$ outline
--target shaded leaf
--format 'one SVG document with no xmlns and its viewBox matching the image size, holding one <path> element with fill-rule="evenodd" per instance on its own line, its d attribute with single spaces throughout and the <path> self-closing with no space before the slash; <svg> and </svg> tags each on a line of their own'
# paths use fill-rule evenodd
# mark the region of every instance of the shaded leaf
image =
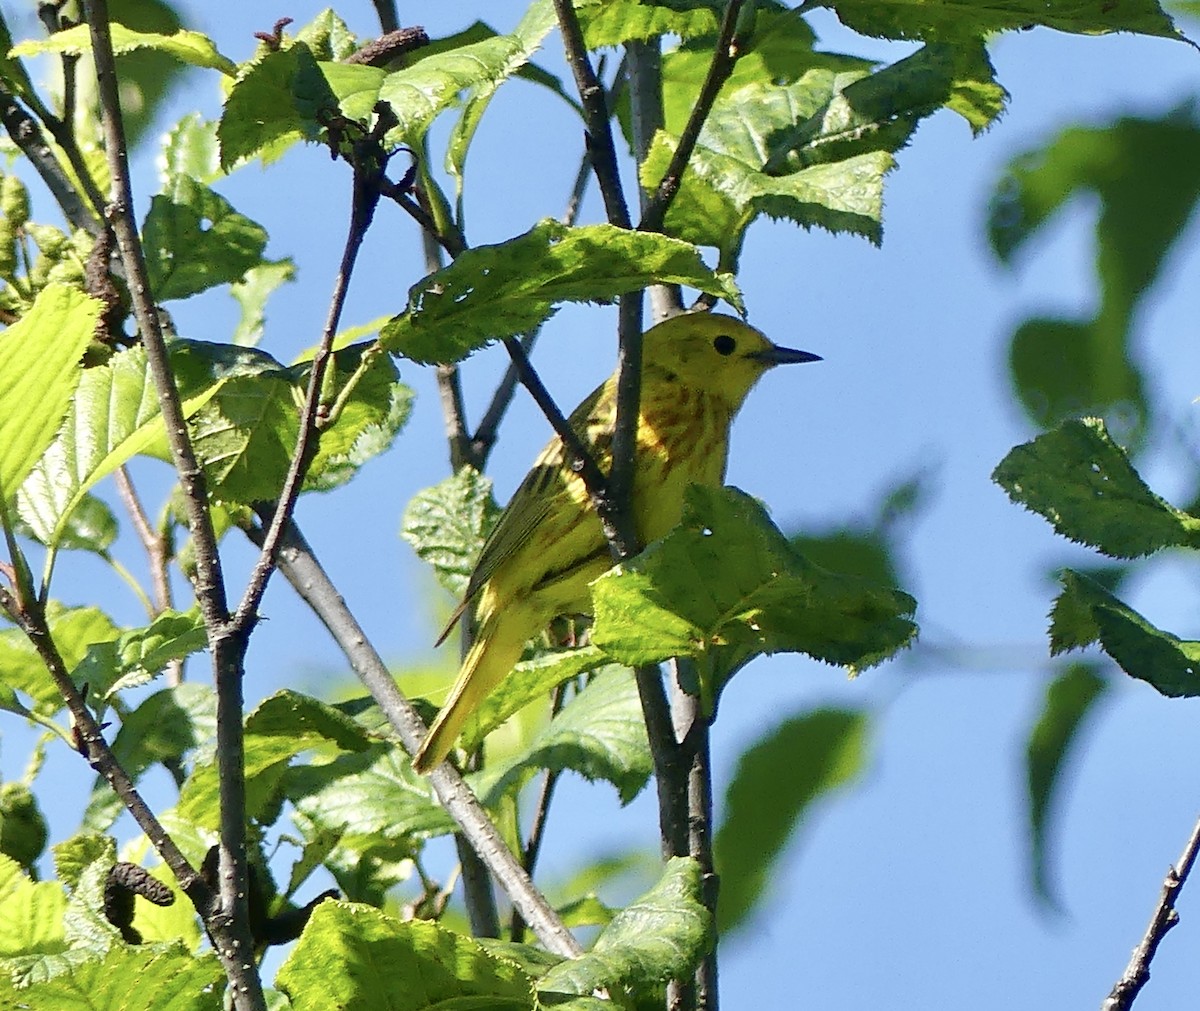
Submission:
<svg viewBox="0 0 1200 1011">
<path fill-rule="evenodd" d="M 1183 640 L 1154 626 L 1141 615 L 1086 577 L 1067 569 L 1063 576 L 1064 589 L 1055 603 L 1052 613 L 1051 636 L 1052 652 L 1057 653 L 1098 642 L 1104 650 L 1130 676 L 1147 682 L 1167 697 L 1188 697 L 1200 695 L 1200 642 Z"/>
<path fill-rule="evenodd" d="M 176 175 L 169 179 L 163 193 L 154 196 L 142 228 L 147 270 L 155 298 L 159 301 L 185 298 L 220 284 L 242 280 L 248 270 L 262 264 L 267 238 L 266 229 L 234 210 L 231 204 L 211 189 L 186 175 Z"/>
<path fill-rule="evenodd" d="M 8 782 L 0 786 L 0 853 L 16 861 L 24 868 L 31 868 L 44 851 L 48 837 L 48 827 L 35 796 L 28 786 L 21 782 Z"/>
<path fill-rule="evenodd" d="M 794 834 L 804 823 L 817 801 L 861 776 L 866 761 L 868 717 L 860 711 L 821 709 L 790 719 L 771 730 L 742 754 L 725 795 L 725 813 L 714 840 L 714 859 L 721 883 L 718 907 L 718 921 L 721 934 L 743 927 L 767 888 L 775 863 Z"/>
<path fill-rule="evenodd" d="M 930 39 L 958 41 L 1001 31 L 1019 29 L 1041 25 L 1065 32 L 1090 35 L 1124 31 L 1164 37 L 1178 37 L 1170 19 L 1155 0 L 1114 0 L 1101 4 L 1088 3 L 1083 0 L 998 0 L 984 5 L 968 0 L 941 0 L 935 3 L 917 0 L 835 0 L 830 5 L 846 26 L 864 35 L 896 39 Z"/>
<path fill-rule="evenodd" d="M 1072 750 L 1076 749 L 1084 722 L 1107 690 L 1108 684 L 1089 664 L 1072 663 L 1048 685 L 1041 712 L 1031 731 L 1026 747 L 1026 767 L 1029 802 L 1029 822 L 1032 884 L 1035 892 L 1042 901 L 1055 908 L 1059 906 L 1049 871 L 1048 840 L 1063 775 Z"/>
<path fill-rule="evenodd" d="M 380 337 L 386 349 L 422 363 L 457 361 L 490 341 L 532 330 L 552 314 L 554 303 L 605 301 L 655 282 L 684 284 L 723 298 L 740 308 L 740 299 L 730 276 L 711 272 L 691 245 L 668 237 L 599 225 L 571 227 L 546 219 L 522 235 L 499 244 L 475 247 L 461 254 L 451 265 L 426 277 L 409 289 L 408 310 L 385 325 Z"/>
<path fill-rule="evenodd" d="M 227 170 L 242 159 L 261 155 L 268 161 L 277 157 L 296 140 L 314 142 L 322 138 L 332 115 L 360 122 L 370 116 L 387 73 L 375 67 L 318 61 L 305 43 L 301 42 L 277 51 L 265 51 L 240 73 L 227 98 L 218 128 L 222 167 Z"/>
<path fill-rule="evenodd" d="M 467 465 L 456 474 L 434 486 L 417 493 L 406 506 L 401 525 L 401 535 L 413 548 L 422 560 L 432 565 L 439 582 L 457 598 L 463 594 L 483 544 L 500 511 L 492 494 L 492 481 Z"/>
<path fill-rule="evenodd" d="M 267 698 L 246 718 L 245 741 L 246 804 L 248 817 L 260 818 L 276 805 L 281 784 L 292 758 L 306 751 L 331 746 L 344 751 L 361 752 L 369 746 L 369 738 L 360 726 L 331 706 L 296 692 L 283 690 Z M 218 783 L 215 762 L 198 763 L 181 790 L 177 813 L 203 827 L 214 828 L 218 825 Z"/>
<path fill-rule="evenodd" d="M 592 994 L 595 990 L 622 987 L 641 988 L 688 975 L 713 943 L 711 916 L 700 900 L 701 878 L 699 863 L 689 858 L 675 857 L 668 862 L 660 881 L 648 892 L 620 912 L 600 934 L 591 951 L 577 959 L 565 961 L 549 971 L 538 983 L 544 999 L 548 993 Z"/>
<path fill-rule="evenodd" d="M 1113 442 L 1103 423 L 1095 418 L 1066 421 L 1056 429 L 1012 450 L 997 467 L 991 476 L 1016 502 L 1046 518 L 1060 535 L 1092 546 L 1115 558 L 1136 558 L 1173 546 L 1200 546 L 1200 520 L 1176 509 L 1150 490 L 1133 467 L 1124 451 Z"/>
<path fill-rule="evenodd" d="M 628 563 L 593 582 L 595 620 L 592 641 L 614 659 L 634 667 L 676 656 L 692 657 L 701 669 L 702 681 L 715 691 L 755 655 L 782 651 L 802 652 L 825 662 L 860 669 L 882 661 L 910 643 L 917 631 L 911 619 L 916 603 L 906 593 L 821 569 L 795 551 L 757 502 L 736 488 L 689 487 L 681 525 Z"/>
<path fill-rule="evenodd" d="M 1011 362 L 1014 385 L 1030 418 L 1046 426 L 1070 414 L 1115 412 L 1129 417 L 1137 435 L 1149 410 L 1140 371 L 1133 364 L 1129 346 L 1135 311 L 1153 285 L 1200 198 L 1200 183 L 1186 167 L 1200 157 L 1200 129 L 1194 109 L 1184 106 L 1156 119 L 1125 117 L 1103 127 L 1074 127 L 1064 130 L 1047 143 L 1014 159 L 997 185 L 990 205 L 988 229 L 994 253 L 1008 264 L 1068 201 L 1082 194 L 1096 197 L 1100 210 L 1095 224 L 1096 270 L 1100 286 L 1099 303 L 1093 319 L 1034 317 L 1023 322 L 1013 336 Z"/>
<path fill-rule="evenodd" d="M 486 795 L 489 803 L 496 804 L 500 795 L 512 782 L 520 782 L 523 775 L 540 768 L 560 771 L 572 769 L 591 782 L 601 778 L 617 787 L 622 804 L 630 803 L 647 783 L 653 768 L 640 700 L 632 672 L 622 667 L 609 666 L 596 673 L 587 686 L 540 731 L 523 754 L 505 768 L 498 780 L 491 782 Z"/>
<path fill-rule="evenodd" d="M 183 756 L 213 738 L 215 731 L 215 694 L 210 686 L 186 682 L 173 688 L 166 688 L 152 694 L 132 711 L 124 714 L 111 747 L 114 755 L 135 783 L 152 765 L 162 762 L 181 768 Z M 95 830 L 107 829 L 124 810 L 123 804 L 103 777 L 97 776 L 82 821 L 83 826 Z"/>
<path fill-rule="evenodd" d="M 535 701 L 547 699 L 551 691 L 560 684 L 607 663 L 605 655 L 594 645 L 545 654 L 517 664 L 496 689 L 489 693 L 471 717 L 462 733 L 462 745 L 469 751 L 474 749 L 486 736 L 509 718 Z"/>
</svg>

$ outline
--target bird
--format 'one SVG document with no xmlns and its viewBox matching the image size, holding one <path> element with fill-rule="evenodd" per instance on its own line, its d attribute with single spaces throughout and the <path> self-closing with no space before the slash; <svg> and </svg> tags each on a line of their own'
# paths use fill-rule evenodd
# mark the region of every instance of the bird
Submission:
<svg viewBox="0 0 1200 1011">
<path fill-rule="evenodd" d="M 471 715 L 519 661 L 526 644 L 559 616 L 591 613 L 590 584 L 614 565 L 610 549 L 583 478 L 571 467 L 571 454 L 556 435 L 540 454 L 485 541 L 463 597 L 437 644 L 444 642 L 457 621 L 473 607 L 476 635 L 462 662 L 457 680 L 412 762 L 417 772 L 426 773 L 446 759 Z M 637 537 L 643 546 L 663 537 L 680 521 L 687 487 L 692 484 L 721 486 L 725 475 L 731 422 L 754 384 L 774 365 L 820 361 L 819 355 L 775 345 L 759 330 L 730 315 L 696 310 L 678 314 L 648 329 L 643 336 L 641 393 L 633 473 L 632 508 Z M 574 410 L 567 421 L 604 473 L 610 470 L 616 411 L 616 372 Z"/>
</svg>

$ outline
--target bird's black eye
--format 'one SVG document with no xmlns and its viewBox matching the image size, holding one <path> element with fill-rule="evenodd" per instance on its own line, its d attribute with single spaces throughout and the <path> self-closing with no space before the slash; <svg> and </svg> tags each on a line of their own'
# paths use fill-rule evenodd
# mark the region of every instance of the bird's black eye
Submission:
<svg viewBox="0 0 1200 1011">
<path fill-rule="evenodd" d="M 728 356 L 732 354 L 736 348 L 736 342 L 734 338 L 728 335 L 721 334 L 714 338 L 713 343 L 714 348 L 721 356 Z"/>
</svg>

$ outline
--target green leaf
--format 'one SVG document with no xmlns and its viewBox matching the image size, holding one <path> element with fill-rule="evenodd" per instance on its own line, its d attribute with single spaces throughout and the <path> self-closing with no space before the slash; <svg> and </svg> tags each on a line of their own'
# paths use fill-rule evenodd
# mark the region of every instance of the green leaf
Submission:
<svg viewBox="0 0 1200 1011">
<path fill-rule="evenodd" d="M 436 801 L 427 780 L 412 771 L 411 764 L 395 744 L 378 744 L 360 754 L 341 755 L 324 764 L 299 766 L 289 771 L 284 787 L 288 797 L 310 824 L 324 830 L 336 830 L 342 833 L 340 844 L 343 848 L 365 853 L 382 843 L 388 852 L 396 852 L 400 843 L 406 853 L 413 839 L 439 835 L 452 830 L 453 825 Z"/>
<path fill-rule="evenodd" d="M 53 283 L 40 291 L 32 308 L 0 335 L 0 495 L 10 499 L 56 436 L 82 375 L 80 360 L 93 335 L 102 304 L 72 288 Z"/>
<path fill-rule="evenodd" d="M 217 122 L 203 120 L 198 113 L 187 113 L 163 136 L 159 161 L 160 181 L 164 188 L 169 187 L 177 177 L 185 176 L 205 185 L 213 183 L 222 176 L 216 130 Z"/>
<path fill-rule="evenodd" d="M 1029 802 L 1029 822 L 1032 884 L 1036 895 L 1049 906 L 1059 908 L 1050 874 L 1047 848 L 1048 838 L 1057 807 L 1055 803 L 1071 751 L 1082 746 L 1077 744 L 1085 721 L 1108 689 L 1108 682 L 1097 674 L 1090 664 L 1072 663 L 1048 685 L 1041 712 L 1031 731 L 1026 747 L 1026 767 Z"/>
<path fill-rule="evenodd" d="M 422 560 L 432 565 L 440 584 L 457 597 L 462 597 L 483 543 L 501 511 L 492 494 L 492 481 L 467 465 L 456 474 L 434 486 L 417 493 L 408 503 L 402 519 L 401 534 Z"/>
<path fill-rule="evenodd" d="M 400 382 L 397 366 L 372 343 L 351 345 L 336 350 L 329 361 L 325 381 L 324 402 L 328 404 L 340 398 L 349 384 L 354 384 L 335 422 L 322 428 L 316 451 L 305 477 L 303 491 L 326 491 L 347 483 L 363 465 L 389 448 L 410 417 L 414 395 L 410 387 Z M 303 362 L 289 370 L 297 391 L 306 390 L 311 373 L 311 363 Z"/>
<path fill-rule="evenodd" d="M 268 162 L 297 140 L 314 142 L 324 137 L 331 116 L 339 116 L 358 122 L 370 117 L 387 73 L 374 67 L 336 63 L 319 63 L 307 45 L 300 42 L 278 51 L 267 51 L 241 72 L 226 101 L 218 130 L 222 167 L 228 170 L 242 159 L 261 154 Z"/>
<path fill-rule="evenodd" d="M 67 900 L 59 882 L 33 882 L 26 875 L 17 862 L 6 856 L 0 854 L 0 959 L 36 953 L 51 954 L 63 951 L 66 947 L 63 923 Z M 7 968 L 1 961 L 0 969 Z"/>
<path fill-rule="evenodd" d="M 685 39 L 697 36 L 715 35 L 718 27 L 718 13 L 710 6 L 697 6 L 688 10 L 674 10 L 669 7 L 630 0 L 585 0 L 576 5 L 588 49 L 619 46 L 631 41 L 647 41 L 665 34 L 678 36 Z"/>
<path fill-rule="evenodd" d="M 90 551 L 105 558 L 109 557 L 108 550 L 116 539 L 119 531 L 116 518 L 110 507 L 103 500 L 84 493 L 64 522 L 62 527 L 55 535 L 54 526 L 57 516 L 53 504 L 31 496 L 32 480 L 28 479 L 17 495 L 18 532 L 49 546 L 43 538 L 56 537 L 54 546 L 61 549 Z M 34 511 L 45 506 L 50 506 L 45 513 Z"/>
<path fill-rule="evenodd" d="M 1114 558 L 1136 558 L 1173 546 L 1200 546 L 1200 520 L 1175 508 L 1149 490 L 1125 454 L 1110 438 L 1103 423 L 1095 418 L 1067 421 L 1056 429 L 1012 450 L 997 467 L 991 477 L 1018 503 L 1048 519 L 1060 535 L 1095 547 Z"/>
<path fill-rule="evenodd" d="M 733 778 L 726 790 L 724 817 L 714 839 L 714 857 L 721 884 L 718 908 L 719 931 L 722 935 L 745 926 L 750 915 L 768 887 L 776 860 L 820 799 L 860 777 L 866 762 L 868 719 L 863 712 L 835 709 L 821 709 L 789 719 L 767 733 L 740 756 Z"/>
<path fill-rule="evenodd" d="M 1148 683 L 1166 697 L 1189 697 L 1200 695 L 1200 642 L 1183 640 L 1155 626 L 1095 582 L 1078 573 L 1066 570 L 1063 575 L 1064 590 L 1056 601 L 1052 613 L 1051 636 L 1052 652 L 1059 653 L 1097 641 L 1127 674 Z"/>
<path fill-rule="evenodd" d="M 44 851 L 48 836 L 48 828 L 35 796 L 26 784 L 19 782 L 8 782 L 0 786 L 0 853 L 15 860 L 24 868 L 31 868 Z"/>
<path fill-rule="evenodd" d="M 378 98 L 389 104 L 399 123 L 387 133 L 387 142 L 419 149 L 426 131 L 440 113 L 456 103 L 461 92 L 471 90 L 479 93 L 494 88 L 524 64 L 540 39 L 533 30 L 524 38 L 515 35 L 497 35 L 454 49 L 425 56 L 402 69 L 387 75 L 379 88 Z"/>
<path fill-rule="evenodd" d="M 592 641 L 615 660 L 633 666 L 657 662 L 677 655 L 695 658 L 705 680 L 717 689 L 755 655 L 784 651 L 803 652 L 819 660 L 857 670 L 880 662 L 910 643 L 917 631 L 911 619 L 916 604 L 906 593 L 818 568 L 794 550 L 757 502 L 736 488 L 713 488 L 695 485 L 689 487 L 681 524 L 628 563 L 593 582 L 594 622 Z"/>
<path fill-rule="evenodd" d="M 830 5 L 844 25 L 864 35 L 887 38 L 959 41 L 1001 31 L 1029 28 L 1040 25 L 1071 33 L 1092 35 L 1114 32 L 1135 32 L 1154 36 L 1179 37 L 1171 20 L 1154 0 L 1115 0 L 1102 4 L 1089 3 L 1084 0 L 999 0 L 986 4 L 962 0 L 835 0 Z"/>
<path fill-rule="evenodd" d="M 701 902 L 701 871 L 697 862 L 689 858 L 674 857 L 668 862 L 661 880 L 648 892 L 619 913 L 600 934 L 591 951 L 577 959 L 566 961 L 549 971 L 538 984 L 544 998 L 550 993 L 592 994 L 596 989 L 643 988 L 688 975 L 713 943 L 711 915 Z"/>
<path fill-rule="evenodd" d="M 1011 338 L 1009 365 L 1012 385 L 1027 415 L 1038 427 L 1051 427 L 1066 419 L 1089 413 L 1107 415 L 1135 441 L 1141 440 L 1149 408 L 1143 373 L 1129 358 L 1128 333 L 1123 325 L 1115 331 L 1098 320 L 1085 321 L 1057 318 L 1033 317 L 1021 322 Z"/>
<path fill-rule="evenodd" d="M 79 879 L 69 898 L 63 921 L 66 940 L 71 947 L 90 949 L 97 958 L 102 958 L 107 951 L 121 940 L 118 929 L 103 915 L 103 898 L 106 880 L 112 865 L 106 858 L 101 858 L 81 870 Z"/>
<path fill-rule="evenodd" d="M 245 741 L 245 767 L 248 817 L 259 818 L 272 807 L 292 758 L 308 750 L 326 749 L 331 745 L 344 751 L 361 752 L 369 746 L 369 738 L 357 723 L 334 708 L 313 698 L 284 689 L 267 698 L 246 718 Z M 198 764 L 182 788 L 177 813 L 204 827 L 215 828 L 218 822 L 218 786 L 216 765 L 211 763 Z"/>
<path fill-rule="evenodd" d="M 197 606 L 186 612 L 168 610 L 161 613 L 146 627 L 123 630 L 117 639 L 91 645 L 86 656 L 70 673 L 77 684 L 89 683 L 91 698 L 109 698 L 119 691 L 148 683 L 172 661 L 179 660 L 208 647 L 207 631 Z"/>
<path fill-rule="evenodd" d="M 1045 145 L 1014 158 L 994 192 L 989 213 L 989 235 L 995 254 L 1008 264 L 1066 203 L 1082 193 L 1097 198 L 1100 210 L 1095 226 L 1099 305 L 1092 320 L 1035 317 L 1022 322 L 1012 339 L 1011 363 L 1014 385 L 1030 418 L 1045 426 L 1082 411 L 1135 413 L 1134 423 L 1141 426 L 1149 409 L 1140 372 L 1131 361 L 1129 345 L 1136 308 L 1153 285 L 1200 197 L 1200 182 L 1185 167 L 1200 156 L 1200 128 L 1193 110 L 1185 106 L 1156 119 L 1124 117 L 1105 127 L 1065 129 Z"/>
<path fill-rule="evenodd" d="M 401 922 L 367 906 L 328 901 L 318 906 L 296 945 L 276 976 L 276 986 L 291 999 L 293 1011 L 325 1011 L 333 1007 L 352 1009 L 388 1008 L 392 1011 L 422 1011 L 434 1007 L 485 1007 L 499 1011 L 534 1011 L 533 982 L 514 964 L 491 955 L 469 938 L 422 921 Z"/>
<path fill-rule="evenodd" d="M 43 662 L 22 631 L 11 628 L 0 630 L 0 670 L 4 671 L 3 682 L 9 689 L 26 693 L 32 699 L 34 711 L 46 716 L 52 715 L 65 705 Z M 105 614 L 96 608 L 68 608 L 53 600 L 46 604 L 45 616 L 52 636 L 68 670 L 78 666 L 92 644 L 116 639 L 121 632 Z"/>
<path fill-rule="evenodd" d="M 156 300 L 163 301 L 186 298 L 218 285 L 242 280 L 248 270 L 263 263 L 262 257 L 268 235 L 261 226 L 235 211 L 225 199 L 206 186 L 185 175 L 178 175 L 169 179 L 164 192 L 154 197 L 142 228 L 148 275 Z"/>
<path fill-rule="evenodd" d="M 78 887 L 80 879 L 85 869 L 99 861 L 105 861 L 112 865 L 117 859 L 115 841 L 109 836 L 96 832 L 81 832 L 70 838 L 53 846 L 55 869 L 61 884 L 73 891 Z"/>
<path fill-rule="evenodd" d="M 35 984 L 12 996 L 19 1002 L 1 1007 L 85 1008 L 89 1011 L 220 1011 L 223 1005 L 223 972 L 215 954 L 194 955 L 182 945 L 129 946 L 117 944 L 101 959 L 90 959 L 75 966 L 69 971 L 45 982 Z"/>
<path fill-rule="evenodd" d="M 653 768 L 640 700 L 632 672 L 625 668 L 611 665 L 598 671 L 588 684 L 533 740 L 526 751 L 505 768 L 498 780 L 491 783 L 486 800 L 492 805 L 512 783 L 521 781 L 524 775 L 541 768 L 557 771 L 574 770 L 591 782 L 602 779 L 616 786 L 622 804 L 629 804 L 647 784 Z"/>
<path fill-rule="evenodd" d="M 278 496 L 296 447 L 300 410 L 308 385 L 311 361 L 285 367 L 263 351 L 222 344 L 191 343 L 187 368 L 200 376 L 220 376 L 221 388 L 190 419 L 194 448 L 209 477 L 211 495 L 225 503 L 246 504 L 273 500 Z M 384 354 L 371 354 L 366 345 L 354 345 L 335 351 L 329 364 L 323 401 L 327 404 L 338 399 L 351 381 L 355 384 L 335 422 L 322 429 L 303 490 L 326 490 L 348 481 L 362 464 L 388 447 L 409 415 L 412 395 L 410 389 L 397 381 L 397 367 Z"/>
<path fill-rule="evenodd" d="M 305 44 L 321 61 L 342 61 L 351 56 L 358 48 L 356 38 L 344 21 L 332 10 L 327 8 L 316 15 L 313 20 L 298 30 L 292 43 L 300 42 Z"/>
<path fill-rule="evenodd" d="M 154 450 L 164 436 L 156 389 L 141 346 L 115 354 L 106 365 L 84 370 L 60 431 L 20 489 L 18 501 L 21 514 L 41 542 L 54 547 L 68 534 L 70 519 L 95 484 L 137 454 Z M 192 414 L 217 391 L 224 378 L 186 366 L 195 358 L 188 353 L 192 343 L 180 340 L 173 345 L 173 360 L 180 382 L 185 416 Z M 157 446 L 158 455 L 167 457 L 166 446 Z"/>
<path fill-rule="evenodd" d="M 230 293 L 238 303 L 241 311 L 241 317 L 231 339 L 232 343 L 241 346 L 256 346 L 265 332 L 265 304 L 270 295 L 283 283 L 295 281 L 296 270 L 293 262 L 289 257 L 276 261 L 264 261 L 246 271 L 243 277 L 231 284 Z"/>
<path fill-rule="evenodd" d="M 177 61 L 193 66 L 217 70 L 229 77 L 237 72 L 237 65 L 219 53 L 210 38 L 196 31 L 180 31 L 168 36 L 159 33 L 134 31 L 116 22 L 110 24 L 114 52 L 119 55 L 146 48 L 167 54 Z M 80 55 L 91 51 L 89 28 L 85 23 L 41 39 L 24 41 L 13 47 L 10 55 L 31 56 L 49 53 Z"/>
<path fill-rule="evenodd" d="M 386 349 L 422 363 L 457 361 L 492 340 L 529 331 L 549 317 L 556 302 L 602 302 L 653 283 L 681 283 L 721 297 L 740 308 L 740 298 L 729 276 L 709 271 L 692 245 L 668 237 L 599 225 L 572 228 L 547 219 L 522 235 L 497 245 L 475 247 L 461 254 L 451 265 L 426 277 L 410 289 L 407 313 L 395 317 L 383 328 L 381 339 Z"/>
<path fill-rule="evenodd" d="M 517 664 L 509 675 L 505 677 L 499 686 L 488 694 L 465 726 L 462 735 L 462 745 L 469 751 L 474 749 L 486 736 L 512 716 L 532 703 L 547 699 L 551 691 L 561 683 L 604 665 L 608 660 L 598 648 L 590 646 L 545 654 Z"/>
</svg>

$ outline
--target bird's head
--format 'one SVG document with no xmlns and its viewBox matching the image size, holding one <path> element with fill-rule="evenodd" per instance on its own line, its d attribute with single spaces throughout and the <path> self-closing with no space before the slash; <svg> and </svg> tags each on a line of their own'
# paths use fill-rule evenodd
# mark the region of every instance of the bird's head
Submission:
<svg viewBox="0 0 1200 1011">
<path fill-rule="evenodd" d="M 677 315 L 649 329 L 644 335 L 643 370 L 652 370 L 683 385 L 722 398 L 736 411 L 756 381 L 769 369 L 777 365 L 821 360 L 817 355 L 776 345 L 757 329 L 732 316 L 702 312 L 694 312 Z"/>
</svg>

